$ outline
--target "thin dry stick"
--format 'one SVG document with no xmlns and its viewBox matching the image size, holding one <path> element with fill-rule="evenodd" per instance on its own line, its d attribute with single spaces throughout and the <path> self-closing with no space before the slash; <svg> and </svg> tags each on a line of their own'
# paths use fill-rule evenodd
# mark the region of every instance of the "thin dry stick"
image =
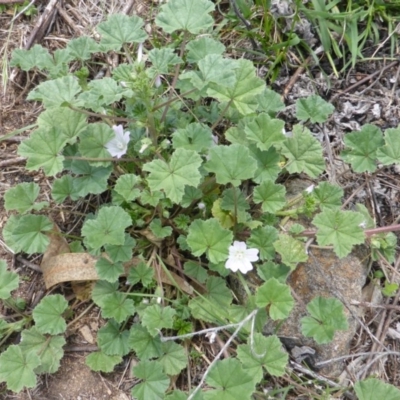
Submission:
<svg viewBox="0 0 400 400">
<path fill-rule="evenodd" d="M 335 388 L 340 389 L 343 387 L 341 386 L 335 382 L 323 376 L 316 373 L 316 372 L 312 371 L 293 361 L 290 361 L 290 365 L 296 370 L 322 382 L 323 382 L 328 385 Z M 356 399 L 353 394 L 347 391 L 343 393 L 349 398 L 349 399 L 354 400 Z"/>
<path fill-rule="evenodd" d="M 383 47 L 384 47 L 385 43 L 395 34 L 399 34 L 400 32 L 399 33 L 400 24 L 397 24 L 396 28 L 391 33 L 391 34 L 387 36 L 385 40 L 384 40 L 380 43 L 378 45 L 376 49 L 373 54 L 372 54 L 370 58 L 374 58 L 378 51 Z"/>
<path fill-rule="evenodd" d="M 295 388 L 302 394 L 306 395 L 308 397 L 306 398 L 311 398 L 317 400 L 322 400 L 322 397 L 316 391 L 312 389 L 308 386 L 308 387 L 301 383 L 292 379 L 288 374 L 285 375 L 280 378 L 282 379 L 291 385 Z"/>
<path fill-rule="evenodd" d="M 345 209 L 345 208 L 350 202 L 357 194 L 358 193 L 362 190 L 363 190 L 366 184 L 366 182 L 365 182 L 359 186 L 349 197 L 350 198 L 347 198 L 343 204 L 342 203 L 341 209 Z"/>
<path fill-rule="evenodd" d="M 224 353 L 224 357 L 227 358 L 231 357 L 230 356 L 229 352 L 223 341 L 218 334 L 217 336 L 216 334 L 215 339 L 217 342 L 219 347 L 225 349 Z M 212 341 L 210 338 L 210 344 Z M 209 337 L 211 338 L 211 336 Z"/>
<path fill-rule="evenodd" d="M 382 270 L 384 271 L 385 275 L 386 275 L 384 266 L 385 267 L 387 268 L 392 272 L 392 276 L 391 281 L 398 281 L 400 276 L 400 271 L 399 271 L 394 267 L 385 259 L 383 255 L 380 251 L 376 250 L 376 251 L 379 256 L 379 262 Z"/>
<path fill-rule="evenodd" d="M 379 206 L 376 197 L 375 193 L 371 184 L 370 178 L 368 174 L 365 174 L 367 186 L 366 187 L 369 194 L 371 204 L 372 212 L 372 216 L 375 223 L 375 225 L 382 225 L 382 220 Z"/>
<path fill-rule="evenodd" d="M 398 272 L 400 267 L 400 255 L 398 255 L 398 256 L 395 263 L 393 267 L 396 272 L 393 271 L 393 275 L 392 275 L 391 279 L 394 280 L 395 276 Z M 388 263 L 390 263 L 387 260 L 385 261 Z M 398 250 L 398 247 L 397 248 Z"/>
<path fill-rule="evenodd" d="M 396 60 L 387 65 L 371 74 L 365 77 L 359 81 L 345 89 L 344 90 L 337 93 L 330 99 L 331 102 L 338 98 L 346 93 L 350 92 L 355 89 L 359 86 L 368 81 L 377 75 L 384 73 L 382 72 L 398 64 L 399 62 L 400 61 Z"/>
<path fill-rule="evenodd" d="M 125 5 L 121 11 L 121 13 L 129 15 L 129 14 L 131 11 L 136 2 L 136 0 L 128 0 Z"/>
<path fill-rule="evenodd" d="M 79 36 L 83 35 L 82 29 L 78 26 L 77 26 L 73 20 L 69 15 L 65 9 L 59 4 L 57 4 L 56 7 L 59 14 L 75 33 Z"/>
<path fill-rule="evenodd" d="M 247 322 L 256 316 L 258 310 L 254 310 L 245 318 L 241 322 L 237 324 L 230 324 L 229 326 L 233 325 L 237 327 L 231 336 L 227 341 L 224 346 L 215 357 L 204 373 L 198 385 L 188 398 L 188 400 L 193 399 L 195 395 L 201 388 L 206 378 L 210 372 L 213 367 L 220 358 L 245 324 Z M 193 336 L 202 332 L 211 331 L 209 328 L 205 330 L 175 337 L 169 337 L 165 338 L 161 337 L 161 341 L 174 340 L 182 338 L 189 337 Z M 227 326 L 214 328 L 213 329 L 214 332 L 222 329 L 226 329 Z"/>
<path fill-rule="evenodd" d="M 390 352 L 382 352 L 381 354 L 376 356 L 376 358 L 372 360 L 367 364 L 365 366 L 358 374 L 357 372 L 357 380 L 363 380 L 365 377 L 366 372 L 368 372 L 368 371 L 372 365 L 378 361 L 379 361 L 380 358 L 387 357 L 389 353 Z"/>
<path fill-rule="evenodd" d="M 0 239 L 0 246 L 3 247 L 4 250 L 11 254 L 15 254 L 15 253 L 5 242 Z"/>
<path fill-rule="evenodd" d="M 360 96 L 370 89 L 375 86 L 378 81 L 379 83 L 379 81 L 383 74 L 385 70 L 385 69 L 379 70 L 379 72 L 380 72 L 377 78 L 369 85 L 365 88 L 361 90 L 358 94 Z"/>
<path fill-rule="evenodd" d="M 42 271 L 40 267 L 33 263 L 27 260 L 20 256 L 18 256 L 16 257 L 17 261 L 18 261 L 29 268 L 30 268 L 35 271 L 38 272 L 42 273 Z"/>
<path fill-rule="evenodd" d="M 250 35 L 249 34 L 248 38 L 250 41 L 254 51 L 255 51 L 259 52 L 260 50 L 257 44 L 251 35 L 253 29 L 251 25 L 244 17 L 240 11 L 236 3 L 236 0 L 230 0 L 230 3 L 233 10 L 237 16 L 245 26 L 245 28 L 249 31 Z"/>
<path fill-rule="evenodd" d="M 398 81 L 400 74 L 400 66 L 398 66 L 395 78 L 391 92 L 389 97 L 389 101 L 385 108 L 387 108 L 388 109 L 391 105 L 393 101 L 393 99 L 395 95 L 395 91 L 398 85 Z"/>
<path fill-rule="evenodd" d="M 39 18 L 25 45 L 24 48 L 25 50 L 29 50 L 33 44 L 36 39 L 39 43 L 44 36 L 45 32 L 48 27 L 56 9 L 56 5 L 59 0 L 50 0 L 45 9 L 43 13 Z M 19 70 L 16 66 L 12 71 L 10 75 L 10 81 L 15 82 L 15 79 Z"/>
<path fill-rule="evenodd" d="M 44 34 L 50 23 L 51 17 L 53 16 L 55 9 L 58 0 L 50 0 L 45 9 L 43 13 L 38 20 L 26 43 L 24 47 L 25 50 L 29 50 L 36 39 L 39 43 L 42 38 L 43 38 Z M 20 68 L 14 67 L 10 75 L 10 81 L 14 82 Z"/>
<path fill-rule="evenodd" d="M 214 333 L 232 328 L 235 328 L 241 325 L 243 321 L 242 321 L 238 323 L 228 324 L 223 326 L 204 329 L 199 331 L 193 332 L 187 334 L 175 336 L 170 336 L 166 337 L 162 336 L 162 335 L 160 331 L 160 338 L 161 342 L 173 341 L 178 340 L 190 338 L 197 335 L 204 335 L 208 333 Z M 250 319 L 248 315 L 245 319 L 245 322 Z M 251 315 L 258 310 L 254 310 L 252 314 L 249 315 Z"/>
<path fill-rule="evenodd" d="M 329 181 L 333 184 L 337 183 L 336 182 L 336 173 L 334 163 L 334 159 L 328 134 L 326 128 L 326 124 L 324 124 L 323 127 L 324 138 L 326 143 L 326 148 L 329 161 L 331 170 L 330 171 L 330 176 Z"/>
<path fill-rule="evenodd" d="M 336 294 L 340 300 L 341 300 L 352 315 L 367 333 L 374 342 L 374 343 L 378 343 L 379 345 L 387 350 L 387 349 L 380 340 L 378 336 L 374 335 L 371 331 L 351 308 L 349 303 L 343 298 L 340 293 L 336 293 Z"/>
<path fill-rule="evenodd" d="M 362 307 L 371 308 L 383 309 L 400 311 L 400 306 L 396 306 L 391 304 L 379 305 L 374 304 L 369 302 L 360 302 L 355 300 L 351 300 L 351 305 Z"/>
<path fill-rule="evenodd" d="M 394 310 L 392 309 L 387 312 L 385 309 L 381 315 L 381 319 L 378 326 L 376 334 L 380 341 L 380 342 L 386 337 L 389 326 L 392 321 L 392 317 Z M 365 378 L 369 368 L 373 365 L 376 360 L 371 361 L 372 357 L 371 355 L 367 360 L 367 365 L 366 365 L 362 374 L 362 378 Z M 380 343 L 373 343 L 371 349 L 371 353 L 378 352 L 384 346 Z M 392 304 L 397 304 L 399 300 L 400 296 L 400 291 L 398 291 Z M 400 256 L 396 259 L 395 270 L 397 270 L 400 264 Z M 390 298 L 386 299 L 386 303 L 392 302 Z"/>
<path fill-rule="evenodd" d="M 393 224 L 395 225 L 390 225 L 382 227 L 377 228 L 365 229 L 364 232 L 367 237 L 370 237 L 376 234 L 382 233 L 386 233 L 391 232 L 400 231 L 400 224 Z M 317 234 L 317 230 L 305 230 L 298 235 L 300 236 L 313 237 Z"/>
<path fill-rule="evenodd" d="M 192 385 L 190 369 L 190 363 L 188 362 L 186 366 L 187 385 L 187 386 L 190 392 Z M 188 343 L 185 341 L 184 345 L 185 353 L 186 353 L 186 357 L 189 359 Z"/>
<path fill-rule="evenodd" d="M 36 41 L 40 42 L 50 24 L 52 18 L 56 10 L 56 5 L 59 0 L 50 0 L 45 9 L 43 13 L 38 20 L 24 47 L 26 50 L 30 49 L 36 39 Z"/>
<path fill-rule="evenodd" d="M 67 327 L 70 327 L 78 321 L 86 314 L 95 306 L 95 303 L 91 303 L 86 309 L 70 322 L 68 323 Z"/>
<path fill-rule="evenodd" d="M 289 81 L 285 87 L 282 94 L 281 99 L 282 100 L 286 99 L 287 96 L 294 85 L 299 78 L 300 75 L 304 72 L 305 68 L 310 62 L 312 58 L 312 56 L 311 55 L 306 58 L 306 59 L 297 69 L 291 77 Z"/>
<path fill-rule="evenodd" d="M 26 161 L 26 158 L 24 157 L 17 157 L 12 159 L 1 161 L 0 162 L 0 167 L 6 167 L 21 163 L 21 162 Z"/>
<path fill-rule="evenodd" d="M 400 356 L 400 352 L 393 351 L 377 352 L 373 353 L 369 352 L 364 352 L 351 354 L 338 357 L 316 363 L 315 364 L 316 367 L 320 367 L 324 365 L 330 364 L 341 360 L 350 359 L 358 357 L 363 357 L 371 355 L 391 355 Z"/>
<path fill-rule="evenodd" d="M 126 362 L 126 366 L 122 374 L 117 386 L 118 390 L 120 388 L 127 372 L 130 366 L 130 365 L 129 361 L 127 364 Z"/>
</svg>

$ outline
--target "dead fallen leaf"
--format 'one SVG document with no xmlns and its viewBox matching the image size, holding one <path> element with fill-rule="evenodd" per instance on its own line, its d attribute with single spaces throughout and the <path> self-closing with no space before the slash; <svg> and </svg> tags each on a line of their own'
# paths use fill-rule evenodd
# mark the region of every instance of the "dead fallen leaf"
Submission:
<svg viewBox="0 0 400 400">
<path fill-rule="evenodd" d="M 79 330 L 79 331 L 82 335 L 85 341 L 90 344 L 95 344 L 95 340 L 90 329 L 87 325 L 83 325 Z"/>
<path fill-rule="evenodd" d="M 62 236 L 58 227 L 54 223 L 54 232 L 49 235 L 50 243 L 42 259 L 41 267 L 46 287 L 48 289 L 59 283 L 66 282 L 83 282 L 83 293 L 81 283 L 72 286 L 76 295 L 83 299 L 87 297 L 88 286 L 86 281 L 95 281 L 99 279 L 95 266 L 98 259 L 87 253 L 71 253 L 67 242 Z M 177 274 L 171 271 L 168 274 L 161 268 L 160 280 L 165 284 L 177 287 L 188 294 L 193 294 L 193 287 Z M 124 264 L 126 276 L 130 268 L 134 267 L 144 260 L 136 257 Z"/>
<path fill-rule="evenodd" d="M 43 272 L 45 284 L 47 289 L 61 282 L 82 281 L 98 280 L 99 278 L 95 266 L 97 259 L 94 257 L 86 253 L 67 253 L 51 257 L 41 264 L 41 268 Z"/>
</svg>

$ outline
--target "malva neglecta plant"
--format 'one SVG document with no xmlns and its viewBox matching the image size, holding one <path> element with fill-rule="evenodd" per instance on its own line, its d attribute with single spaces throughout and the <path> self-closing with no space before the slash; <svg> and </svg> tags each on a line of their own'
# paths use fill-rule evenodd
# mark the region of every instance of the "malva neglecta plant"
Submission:
<svg viewBox="0 0 400 400">
<path fill-rule="evenodd" d="M 170 41 L 160 48 L 152 48 L 139 16 L 111 15 L 97 27 L 100 42 L 84 36 L 70 41 L 66 47 L 51 54 L 37 44 L 30 51 L 14 50 L 12 65 L 39 73 L 47 78 L 29 93 L 28 99 L 41 102 L 44 108 L 31 135 L 19 147 L 19 154 L 27 158 L 26 169 L 43 171 L 52 181 L 52 202 L 61 204 L 108 192 L 110 200 L 86 215 L 79 239 L 69 243 L 72 251 L 89 253 L 97 258 L 96 269 L 99 277 L 90 296 L 108 322 L 97 333 L 98 350 L 87 357 L 86 362 L 95 371 L 110 372 L 130 353 L 139 361 L 131 373 L 140 381 L 131 390 L 136 399 L 250 399 L 265 375 L 282 376 L 289 361 L 277 335 L 262 336 L 262 327 L 268 318 L 279 321 L 288 317 L 295 301 L 281 276 L 282 269 L 288 274 L 308 258 L 305 243 L 312 234 L 320 246 L 331 246 L 338 257 L 344 257 L 375 232 L 362 227 L 368 217 L 361 212 L 341 209 L 343 189 L 324 181 L 287 202 L 285 186 L 278 183 L 282 175 L 302 173 L 316 179 L 326 170 L 322 147 L 312 133 L 313 125 L 325 123 L 334 107 L 316 95 L 296 102 L 297 123 L 289 133 L 284 130 L 285 123 L 276 114 L 285 108 L 278 94 L 268 89 L 250 60 L 229 58 L 213 27 L 213 2 L 206 0 L 172 0 L 161 6 L 155 24 Z M 10 293 L 18 287 L 18 275 L 7 270 L 4 260 L 0 264 L 0 299 L 20 316 L 12 322 L 0 317 L 0 379 L 14 392 L 36 386 L 36 374 L 56 372 L 62 359 L 68 302 L 59 293 L 46 296 L 31 312 L 15 301 Z M 14 211 L 2 233 L 13 252 L 45 253 L 54 224 L 45 214 L 51 205 L 47 201 L 37 202 L 40 189 L 36 183 L 20 183 L 5 193 L 5 209 Z M 366 125 L 361 131 L 347 134 L 342 158 L 357 172 L 374 172 L 379 164 L 400 164 L 400 129 L 388 129 L 384 135 L 376 126 Z M 171 378 L 185 370 L 189 361 L 182 339 L 205 333 L 212 339 L 223 329 L 232 333 L 225 346 L 240 334 L 237 356 L 222 360 L 220 352 L 197 385 L 184 391 L 170 389 Z M 335 331 L 348 328 L 342 305 L 337 299 L 316 298 L 308 304 L 309 316 L 303 319 L 303 333 L 321 343 L 330 342 Z M 172 247 L 188 282 L 203 290 L 186 293 L 172 277 L 171 284 L 176 286 L 175 298 L 167 298 L 154 273 L 155 264 L 168 275 L 167 250 Z M 111 52 L 118 54 L 122 62 L 106 77 L 91 80 L 91 57 Z M 392 392 L 399 396 L 399 390 L 380 381 L 368 380 L 356 384 L 355 390 L 360 399 L 373 385 L 375 395 L 381 398 Z M 245 304 L 237 304 L 227 284 L 227 274 L 236 274 L 248 295 Z M 376 248 L 383 246 L 387 259 L 394 258 L 395 242 L 389 232 L 373 236 Z M 249 288 L 243 275 L 253 269 L 265 283 L 253 291 Z M 298 224 L 284 230 L 285 221 L 302 216 L 310 218 L 316 232 Z M 21 331 L 21 343 L 5 346 L 6 341 L 15 331 Z M 140 261 L 125 274 L 124 264 L 135 257 Z M 195 332 L 196 320 L 211 327 L 201 332 Z M 269 267 L 279 274 L 266 277 L 261 271 Z"/>
</svg>

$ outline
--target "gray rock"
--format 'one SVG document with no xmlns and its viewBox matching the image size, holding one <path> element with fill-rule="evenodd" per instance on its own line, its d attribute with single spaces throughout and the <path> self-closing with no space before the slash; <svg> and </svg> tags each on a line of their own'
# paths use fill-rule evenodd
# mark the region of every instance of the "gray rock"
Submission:
<svg viewBox="0 0 400 400">
<path fill-rule="evenodd" d="M 303 360 L 312 366 L 312 364 L 349 354 L 351 342 L 358 328 L 357 315 L 357 309 L 349 305 L 352 300 L 362 301 L 362 289 L 367 278 L 368 252 L 364 246 L 357 246 L 349 256 L 340 259 L 330 250 L 315 248 L 309 249 L 309 258 L 307 262 L 299 264 L 289 277 L 287 282 L 292 289 L 292 294 L 295 299 L 295 306 L 288 319 L 283 322 L 269 320 L 264 329 L 264 333 L 268 335 L 275 333 L 280 337 L 286 346 L 299 361 Z M 306 305 L 317 296 L 337 298 L 344 303 L 346 316 L 348 317 L 349 327 L 348 331 L 337 331 L 332 342 L 327 344 L 319 345 L 311 338 L 304 337 L 301 333 L 300 319 L 307 315 Z M 343 370 L 343 362 L 339 361 L 327 365 L 320 369 L 321 373 L 334 377 L 338 376 Z M 306 349 L 303 354 L 299 354 L 300 348 Z"/>
</svg>

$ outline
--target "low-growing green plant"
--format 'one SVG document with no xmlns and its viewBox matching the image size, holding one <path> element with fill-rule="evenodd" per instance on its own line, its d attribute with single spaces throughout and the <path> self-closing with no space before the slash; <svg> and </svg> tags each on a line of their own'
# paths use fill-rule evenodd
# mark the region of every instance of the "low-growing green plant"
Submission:
<svg viewBox="0 0 400 400">
<path fill-rule="evenodd" d="M 374 227 L 366 228 L 367 216 L 362 211 L 341 210 L 343 191 L 339 186 L 323 181 L 288 201 L 280 177 L 301 172 L 316 180 L 326 170 L 321 143 L 312 135 L 313 124 L 323 124 L 335 108 L 316 95 L 296 101 L 297 124 L 287 133 L 277 113 L 285 108 L 278 94 L 267 88 L 250 60 L 225 57 L 225 48 L 213 30 L 213 2 L 206 0 L 171 0 L 161 7 L 155 22 L 167 42 L 161 48 L 152 48 L 138 16 L 113 15 L 97 26 L 100 42 L 85 36 L 70 41 L 66 48 L 50 53 L 38 44 L 28 51 L 15 49 L 11 65 L 39 72 L 47 78 L 29 93 L 28 99 L 39 101 L 45 106 L 30 137 L 20 144 L 18 154 L 27 158 L 27 170 L 40 170 L 53 179 L 51 196 L 53 203 L 76 202 L 93 195 L 108 193 L 99 207 L 91 208 L 84 221 L 79 240 L 70 245 L 79 252 L 86 251 L 97 258 L 96 269 L 99 278 L 90 296 L 108 322 L 97 332 L 98 350 L 87 357 L 86 363 L 95 371 L 109 372 L 131 352 L 139 360 L 132 373 L 140 382 L 132 388 L 132 396 L 139 399 L 250 399 L 264 375 L 283 376 L 289 359 L 277 335 L 263 336 L 261 332 L 267 319 L 282 320 L 288 317 L 295 303 L 285 279 L 298 263 L 308 259 L 304 241 L 313 234 L 320 246 L 331 246 L 339 258 L 348 255 L 354 245 L 363 243 L 376 232 Z M 22 342 L 7 347 L 3 339 L 0 358 L 0 379 L 13 392 L 36 385 L 36 374 L 56 372 L 62 357 L 68 302 L 59 294 L 46 296 L 31 312 L 22 308 L 14 320 L 0 319 L 0 334 L 4 338 L 22 329 Z M 14 252 L 45 253 L 55 226 L 46 214 L 51 203 L 37 200 L 41 190 L 36 183 L 20 183 L 5 193 L 5 209 L 17 212 L 9 218 L 2 235 Z M 384 134 L 375 126 L 367 125 L 345 137 L 346 149 L 341 156 L 357 172 L 374 172 L 379 164 L 400 164 L 400 129 L 388 129 Z M 188 354 L 180 341 L 204 333 L 212 341 L 221 330 L 232 333 L 196 387 L 169 390 L 171 377 L 179 374 L 188 366 Z M 307 306 L 309 315 L 302 319 L 303 334 L 323 343 L 331 341 L 335 331 L 348 329 L 342 305 L 337 299 L 314 298 Z M 119 55 L 121 62 L 108 77 L 92 79 L 92 58 L 111 52 Z M 18 287 L 18 275 L 7 270 L 4 261 L 0 263 L 0 298 L 11 308 L 11 292 Z M 360 399 L 373 387 L 375 398 L 400 391 L 392 386 L 370 380 L 357 383 L 356 392 Z M 242 305 L 234 299 L 225 277 L 235 271 L 247 294 Z M 153 270 L 156 265 L 176 288 L 174 296 L 167 297 Z M 170 271 L 171 255 L 190 284 L 186 290 Z M 254 269 L 264 283 L 252 290 L 242 274 Z M 288 218 L 308 217 L 316 228 L 315 232 L 298 223 L 285 229 Z M 236 337 L 241 339 L 236 356 L 222 360 L 221 355 Z M 378 240 L 390 260 L 394 253 L 394 244 L 381 232 Z M 141 260 L 126 273 L 123 265 L 134 257 Z M 212 327 L 193 332 L 197 320 Z"/>
<path fill-rule="evenodd" d="M 370 60 L 371 55 L 365 56 L 365 50 L 369 47 L 376 46 L 378 50 L 386 44 L 390 58 L 394 58 L 397 44 L 400 2 L 368 1 L 339 1 L 313 0 L 305 2 L 300 0 L 286 0 L 272 2 L 268 0 L 229 0 L 237 8 L 235 30 L 254 41 L 253 49 L 238 48 L 244 52 L 250 53 L 259 58 L 259 62 L 268 64 L 268 75 L 272 80 L 278 75 L 281 65 L 286 65 L 287 54 L 294 49 L 303 62 L 308 56 L 312 56 L 315 64 L 319 65 L 320 51 L 316 49 L 321 43 L 323 52 L 335 74 L 345 73 L 349 67 L 353 68 L 357 62 L 364 62 Z M 231 10 L 232 15 L 236 14 Z"/>
<path fill-rule="evenodd" d="M 299 4 L 299 9 L 316 27 L 320 39 L 326 54 L 334 71 L 338 70 L 334 61 L 340 58 L 343 62 L 340 71 L 346 71 L 349 66 L 354 67 L 356 62 L 364 59 L 363 51 L 368 44 L 379 45 L 389 40 L 390 56 L 394 58 L 396 43 L 398 38 L 397 27 L 399 20 L 398 14 L 400 5 L 397 1 L 389 5 L 379 1 L 349 1 L 345 2 L 337 1 L 312 0 L 309 6 Z M 387 35 L 386 39 L 382 38 L 381 31 Z"/>
<path fill-rule="evenodd" d="M 30 1 L 26 0 L 27 1 L 24 1 L 19 4 L 1 4 L 0 7 L 0 13 L 8 12 L 16 14 L 22 13 L 26 16 L 28 17 L 33 16 L 37 14 L 37 9 Z"/>
</svg>

